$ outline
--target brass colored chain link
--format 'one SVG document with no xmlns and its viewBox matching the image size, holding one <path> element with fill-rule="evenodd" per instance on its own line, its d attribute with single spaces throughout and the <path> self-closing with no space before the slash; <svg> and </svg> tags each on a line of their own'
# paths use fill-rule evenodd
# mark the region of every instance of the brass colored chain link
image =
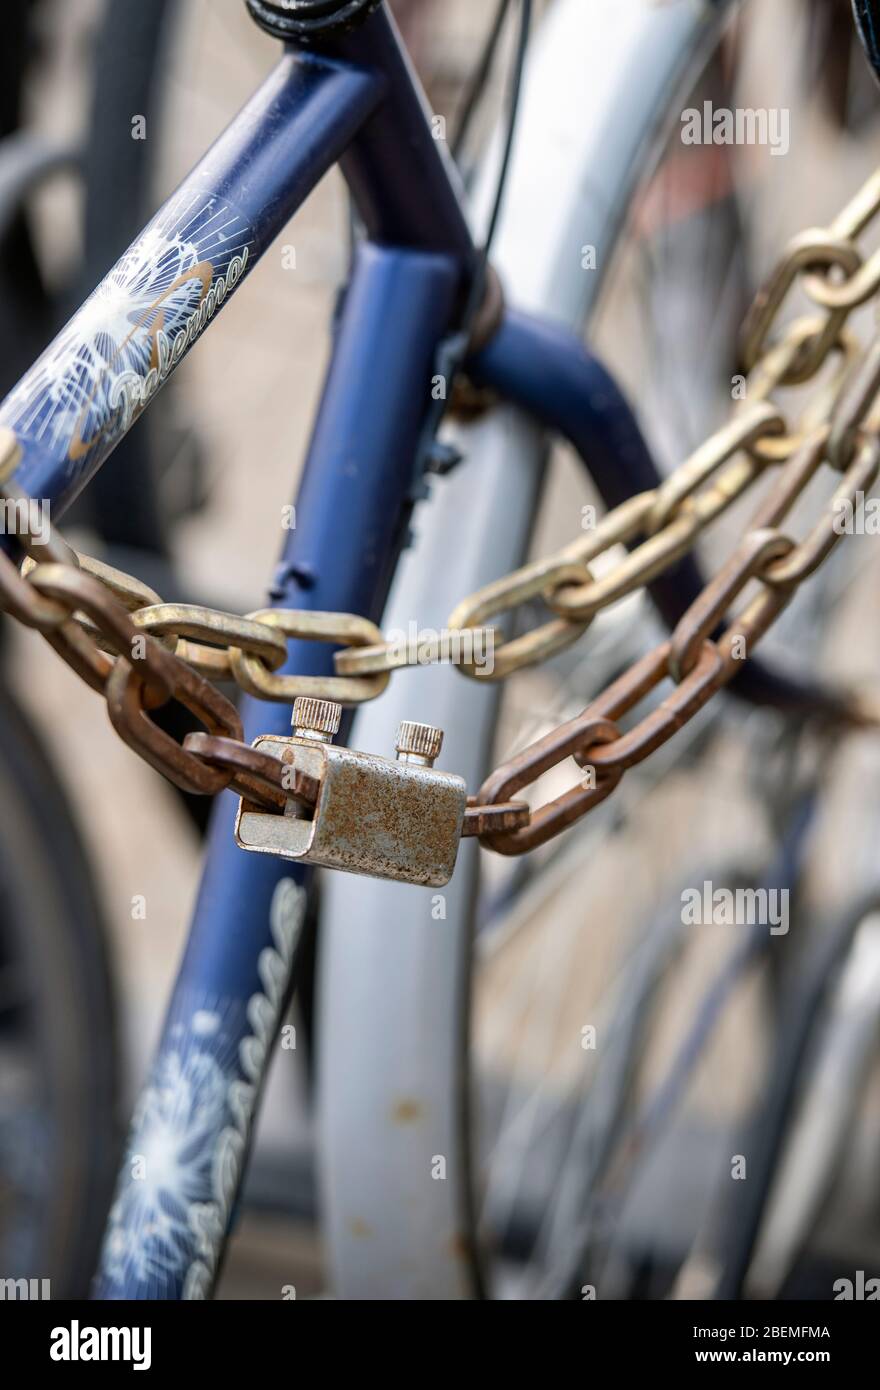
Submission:
<svg viewBox="0 0 880 1390">
<path fill-rule="evenodd" d="M 0 608 L 39 632 L 87 683 L 104 695 L 114 728 L 144 759 L 185 790 L 209 795 L 229 786 L 258 806 L 282 810 L 291 799 L 313 807 L 320 790 L 312 777 L 287 770 L 281 761 L 244 744 L 239 713 L 211 681 L 230 679 L 257 698 L 289 703 L 302 694 L 353 705 L 382 694 L 395 668 L 428 661 L 454 661 L 466 675 L 500 679 L 575 642 L 599 611 L 649 584 L 691 551 L 702 532 L 771 469 L 776 476 L 738 547 L 683 615 L 670 637 L 635 663 L 582 712 L 496 769 L 469 802 L 464 831 L 505 855 L 525 852 L 557 834 L 611 794 L 627 771 L 664 744 L 729 681 L 808 576 L 821 564 L 842 536 L 835 517 L 872 487 L 880 470 L 880 334 L 864 352 L 846 324 L 852 311 L 880 291 L 880 251 L 865 260 L 855 240 L 880 213 L 880 170 L 827 229 L 812 229 L 793 239 L 755 299 L 744 324 L 741 351 L 747 375 L 744 399 L 731 418 L 656 488 L 630 498 L 567 547 L 489 584 L 457 605 L 445 632 L 409 650 L 358 615 L 267 608 L 242 617 L 196 605 L 167 603 L 140 581 L 71 549 L 53 529 L 48 543 L 22 529 L 16 536 L 27 556 L 20 567 L 0 550 Z M 481 624 L 539 600 L 546 606 L 547 618 L 530 631 L 495 642 L 491 674 L 474 661 L 472 639 Z M 828 507 L 807 537 L 798 543 L 779 527 L 824 462 L 839 476 Z M 549 804 L 531 812 L 514 795 L 569 757 L 583 770 L 582 781 Z M 333 643 L 335 676 L 307 677 L 282 673 L 290 639 Z M 776 389 L 814 381 L 832 356 L 835 367 L 793 429 L 771 397 Z M 179 745 L 149 718 L 149 712 L 172 698 L 181 701 L 206 727 Z M 21 451 L 13 434 L 0 430 L 0 498 L 28 501 L 11 481 Z M 852 696 L 828 697 L 823 714 L 851 727 L 880 721 Z M 820 312 L 790 323 L 777 340 L 771 336 L 795 286 L 800 286 Z M 629 730 L 618 722 L 667 679 L 673 691 Z M 736 617 L 726 616 L 743 590 L 756 583 L 759 591 Z M 598 576 L 590 565 L 620 546 L 630 547 Z"/>
</svg>

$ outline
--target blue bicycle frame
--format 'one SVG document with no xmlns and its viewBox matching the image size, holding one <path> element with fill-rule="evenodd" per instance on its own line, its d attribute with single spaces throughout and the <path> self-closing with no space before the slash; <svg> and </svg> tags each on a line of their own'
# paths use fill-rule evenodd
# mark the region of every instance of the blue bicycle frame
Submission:
<svg viewBox="0 0 880 1390">
<path fill-rule="evenodd" d="M 0 423 L 15 432 L 22 450 L 13 481 L 61 515 L 331 165 L 339 160 L 365 228 L 336 325 L 333 354 L 296 501 L 296 527 L 288 533 L 270 593 L 275 607 L 354 612 L 379 621 L 417 492 L 432 374 L 443 339 L 454 329 L 477 262 L 455 171 L 442 143 L 433 139 L 424 106 L 385 9 L 316 52 L 291 46 L 262 87 L 0 408 Z M 224 792 L 217 800 L 197 908 L 151 1075 L 137 1108 L 94 1291 L 101 1298 L 197 1298 L 214 1286 L 246 1157 L 268 1059 L 292 992 L 306 899 L 307 873 L 268 856 L 241 853 L 232 842 L 236 797 Z M 499 332 L 468 367 L 473 376 L 575 440 L 609 504 L 659 481 L 627 405 L 602 368 L 565 332 L 508 311 Z M 687 560 L 652 591 L 666 616 L 673 620 L 699 589 L 698 569 Z M 289 708 L 244 700 L 245 738 L 289 732 Z M 284 671 L 304 675 L 333 674 L 331 647 L 293 641 Z M 753 667 L 738 683 L 790 704 L 799 692 Z"/>
</svg>

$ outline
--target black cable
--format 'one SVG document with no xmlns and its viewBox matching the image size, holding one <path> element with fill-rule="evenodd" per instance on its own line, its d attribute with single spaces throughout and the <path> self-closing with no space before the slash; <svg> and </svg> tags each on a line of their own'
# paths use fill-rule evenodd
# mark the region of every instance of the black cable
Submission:
<svg viewBox="0 0 880 1390">
<path fill-rule="evenodd" d="M 508 125 L 494 206 L 487 233 L 485 250 L 487 255 L 495 232 L 505 189 L 514 140 L 531 23 L 532 0 L 521 0 L 520 26 L 509 99 Z"/>
<path fill-rule="evenodd" d="M 502 206 L 514 141 L 531 22 L 532 0 L 520 0 L 520 24 L 509 96 L 507 128 L 495 197 L 484 243 L 479 256 L 463 318 L 464 329 L 469 328 L 481 305 L 485 287 L 485 278 L 490 252 Z"/>
<path fill-rule="evenodd" d="M 478 105 L 494 59 L 501 31 L 513 0 L 499 0 L 492 26 L 483 48 L 479 63 L 467 89 L 457 123 L 457 127 L 450 146 L 453 157 L 458 163 L 468 135 L 473 117 Z"/>
<path fill-rule="evenodd" d="M 463 309 L 456 329 L 440 345 L 435 369 L 450 384 L 460 369 L 469 351 L 473 326 L 484 299 L 490 252 L 502 204 L 512 151 L 519 106 L 532 11 L 532 0 L 520 0 L 520 24 L 509 95 L 507 128 L 493 207 L 484 243 L 477 255 Z M 428 412 L 418 453 L 417 476 L 419 484 L 448 403 L 445 397 L 432 402 Z"/>
</svg>

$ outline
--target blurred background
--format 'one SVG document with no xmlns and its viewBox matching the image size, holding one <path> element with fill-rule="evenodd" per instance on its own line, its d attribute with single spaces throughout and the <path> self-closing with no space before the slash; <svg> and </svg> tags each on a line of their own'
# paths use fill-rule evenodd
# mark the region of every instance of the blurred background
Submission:
<svg viewBox="0 0 880 1390">
<path fill-rule="evenodd" d="M 542 1239 L 560 1147 L 580 1155 L 564 1209 L 583 1220 L 584 1280 L 598 1267 L 618 1297 L 699 1293 L 711 1286 L 719 1207 L 713 1175 L 781 1062 L 770 1021 L 780 997 L 770 964 L 751 972 L 740 939 L 711 926 L 680 939 L 680 885 L 780 881 L 797 893 L 804 921 L 835 921 L 876 890 L 880 754 L 862 741 L 835 758 L 805 840 L 790 844 L 802 787 L 812 787 L 813 759 L 776 716 L 739 711 L 721 730 L 698 721 L 691 748 L 657 788 L 635 782 L 623 808 L 601 824 L 601 856 L 579 832 L 528 867 L 489 864 L 483 893 L 507 904 L 477 956 L 473 1063 L 484 1115 L 484 1224 L 511 1284 Z M 180 796 L 117 740 L 98 701 L 37 637 L 2 621 L 0 907 L 0 1271 L 52 1267 L 59 1289 L 82 1287 L 123 1128 L 158 1034 L 196 891 L 206 808 Z M 764 0 L 746 5 L 679 108 L 722 90 L 741 104 L 787 107 L 799 134 L 792 157 L 773 160 L 766 149 L 685 149 L 674 128 L 643 180 L 591 337 L 624 386 L 664 469 L 685 456 L 729 408 L 736 324 L 786 236 L 831 219 L 880 154 L 880 105 L 853 37 L 847 0 Z M 273 66 L 278 46 L 252 24 L 240 0 L 19 0 L 5 8 L 0 95 L 0 383 L 5 393 Z M 244 612 L 261 607 L 275 562 L 282 506 L 292 498 L 328 354 L 330 316 L 348 267 L 351 228 L 346 188 L 336 171 L 328 176 L 100 475 L 62 529 L 75 545 L 137 575 L 164 596 Z M 876 940 L 834 1007 L 855 996 L 865 1018 L 850 1111 L 814 1132 L 834 1150 L 796 1238 L 783 1230 L 752 1265 L 752 1290 L 828 1296 L 830 1272 L 880 1271 L 880 1077 L 876 1063 Z M 220 1298 L 332 1294 L 320 1240 L 307 1043 L 273 1070 L 241 1214 L 219 1290 Z M 818 662 L 855 681 L 877 680 L 876 561 L 870 537 L 856 538 L 851 558 L 802 607 L 773 649 L 793 669 Z M 453 124 L 496 7 L 492 0 L 397 0 L 392 5 L 434 109 Z M 513 682 L 498 733 L 501 756 L 537 736 L 551 711 L 574 712 L 586 702 L 582 653 Z M 554 450 L 534 546 L 539 554 L 569 541 L 594 493 L 570 450 Z M 620 1044 L 619 1071 L 604 1081 L 568 1043 L 586 1020 L 607 1016 L 613 998 L 616 1018 L 637 1020 Z M 512 35 L 505 34 L 471 142 L 475 159 L 500 110 Z M 607 1118 L 603 1133 L 582 1133 L 584 1094 L 601 1084 L 594 1113 Z M 818 1017 L 830 1002 L 803 985 L 793 1017 Z M 615 627 L 598 625 L 594 639 L 613 672 Z M 652 631 L 643 604 L 631 601 L 626 621 Z M 815 980 L 814 954 L 804 946 L 795 965 Z M 280 245 L 295 246 L 296 270 L 284 269 Z M 144 116 L 146 139 L 132 139 L 133 116 Z M 133 896 L 146 899 L 144 919 L 132 919 Z"/>
</svg>

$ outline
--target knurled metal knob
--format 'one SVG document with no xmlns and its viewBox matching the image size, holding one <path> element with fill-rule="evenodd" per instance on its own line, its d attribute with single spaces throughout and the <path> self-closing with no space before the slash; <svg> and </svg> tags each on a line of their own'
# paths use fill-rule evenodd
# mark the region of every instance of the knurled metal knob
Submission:
<svg viewBox="0 0 880 1390">
<path fill-rule="evenodd" d="M 409 721 L 402 721 L 398 729 L 396 741 L 396 749 L 400 760 L 416 762 L 431 766 L 440 753 L 444 736 L 443 730 L 427 724 Z"/>
<path fill-rule="evenodd" d="M 308 737 L 327 742 L 331 741 L 339 729 L 342 711 L 342 706 L 338 703 L 301 695 L 294 700 L 292 722 L 295 736 L 300 737 Z"/>
</svg>

